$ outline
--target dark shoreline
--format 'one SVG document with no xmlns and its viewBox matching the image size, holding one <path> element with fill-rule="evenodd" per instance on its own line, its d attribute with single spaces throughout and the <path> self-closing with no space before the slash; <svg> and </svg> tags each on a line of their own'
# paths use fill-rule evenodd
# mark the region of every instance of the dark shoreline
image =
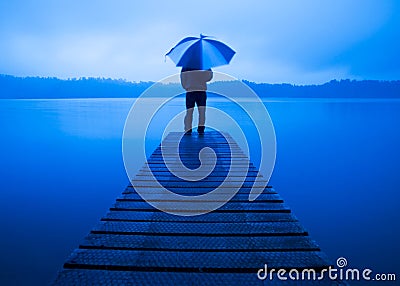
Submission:
<svg viewBox="0 0 400 286">
<path fill-rule="evenodd" d="M 69 79 L 65 80 L 56 78 L 32 77 L 17 77 L 9 75 L 0 75 L 0 99 L 51 99 L 74 98 L 136 98 L 155 83 L 150 81 L 144 82 L 131 82 L 121 79 L 89 78 Z M 296 85 L 284 83 L 280 84 L 258 83 L 245 80 L 240 81 L 252 89 L 262 98 L 400 98 L 400 80 L 393 81 L 365 80 L 360 81 L 359 80 L 335 80 L 319 85 Z M 160 97 L 165 96 L 170 97 L 170 93 L 179 94 L 184 92 L 179 84 L 165 84 L 160 90 Z M 226 88 L 230 88 L 229 85 L 234 85 L 238 82 L 215 82 L 210 85 L 227 85 Z"/>
</svg>

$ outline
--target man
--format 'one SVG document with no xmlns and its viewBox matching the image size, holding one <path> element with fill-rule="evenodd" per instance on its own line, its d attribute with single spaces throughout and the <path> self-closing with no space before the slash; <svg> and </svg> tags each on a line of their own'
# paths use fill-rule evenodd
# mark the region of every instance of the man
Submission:
<svg viewBox="0 0 400 286">
<path fill-rule="evenodd" d="M 185 134 L 190 135 L 192 131 L 193 111 L 196 104 L 198 108 L 199 116 L 198 126 L 197 130 L 200 135 L 204 134 L 205 126 L 205 120 L 206 102 L 207 96 L 206 92 L 207 88 L 207 82 L 211 81 L 213 74 L 212 69 L 204 70 L 195 70 L 186 68 L 182 68 L 180 77 L 182 86 L 186 91 L 186 115 L 184 121 L 184 126 Z"/>
</svg>

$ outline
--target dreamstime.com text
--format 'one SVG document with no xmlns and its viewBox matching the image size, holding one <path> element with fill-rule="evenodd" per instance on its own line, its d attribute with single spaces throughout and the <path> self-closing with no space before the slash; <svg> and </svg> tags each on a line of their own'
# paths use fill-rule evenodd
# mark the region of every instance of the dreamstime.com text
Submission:
<svg viewBox="0 0 400 286">
<path fill-rule="evenodd" d="M 272 280 L 276 278 L 279 280 L 286 280 L 301 281 L 299 280 L 314 281 L 329 279 L 333 281 L 339 280 L 346 281 L 352 280 L 353 281 L 396 281 L 396 274 L 392 273 L 375 273 L 370 269 L 366 268 L 361 270 L 354 268 L 345 268 L 347 265 L 347 261 L 345 257 L 341 257 L 336 260 L 338 268 L 331 266 L 318 271 L 314 269 L 305 269 L 301 270 L 293 269 L 289 270 L 283 269 L 268 268 L 267 264 L 264 265 L 264 268 L 260 268 L 257 273 L 258 280 Z"/>
</svg>

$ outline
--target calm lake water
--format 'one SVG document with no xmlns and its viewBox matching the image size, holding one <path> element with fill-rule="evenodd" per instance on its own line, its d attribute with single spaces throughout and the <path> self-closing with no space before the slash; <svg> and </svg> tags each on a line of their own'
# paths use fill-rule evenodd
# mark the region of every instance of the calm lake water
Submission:
<svg viewBox="0 0 400 286">
<path fill-rule="evenodd" d="M 0 204 L 0 285 L 45 285 L 52 281 L 70 253 L 106 212 L 128 183 L 123 164 L 121 150 L 121 140 L 125 119 L 132 104 L 132 99 L 73 99 L 67 100 L 0 100 L 1 157 L 0 178 L 1 197 Z M 347 258 L 350 267 L 369 268 L 375 272 L 396 273 L 400 280 L 400 246 L 399 210 L 400 188 L 400 136 L 399 132 L 400 116 L 400 100 L 291 100 L 270 100 L 265 102 L 274 124 L 277 141 L 277 160 L 271 183 L 281 195 L 313 237 L 333 261 L 342 256 Z M 209 105 L 229 109 L 228 105 L 209 99 Z M 174 105 L 175 110 L 182 110 L 184 103 Z M 149 140 L 155 146 L 159 143 L 155 137 Z M 386 282 L 386 285 L 395 285 L 399 282 Z"/>
</svg>

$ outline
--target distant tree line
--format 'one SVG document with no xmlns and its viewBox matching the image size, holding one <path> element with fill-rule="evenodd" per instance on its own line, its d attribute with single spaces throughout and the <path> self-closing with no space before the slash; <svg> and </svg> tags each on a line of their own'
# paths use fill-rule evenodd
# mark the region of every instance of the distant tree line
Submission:
<svg viewBox="0 0 400 286">
<path fill-rule="evenodd" d="M 119 79 L 119 80 L 100 78 L 84 78 L 63 80 L 56 78 L 28 77 L 17 77 L 6 75 L 0 75 L 0 98 L 24 98 L 28 99 L 39 98 L 126 98 L 137 97 L 146 89 L 154 83 L 150 82 L 130 82 Z"/>
<path fill-rule="evenodd" d="M 144 91 L 155 82 L 130 82 L 122 79 L 88 78 L 70 79 L 64 80 L 56 78 L 30 77 L 18 77 L 7 75 L 0 75 L 0 98 L 6 99 L 21 98 L 29 99 L 38 98 L 132 98 L 137 97 Z M 400 98 L 400 81 L 388 81 L 366 80 L 361 81 L 349 80 L 333 80 L 327 83 L 320 85 L 303 85 L 281 84 L 256 83 L 245 80 L 241 81 L 246 84 L 260 96 L 266 98 L 345 98 Z M 183 89 L 178 84 L 170 84 L 160 88 L 160 96 L 167 95 L 172 90 L 179 92 Z M 221 82 L 216 84 L 230 84 Z"/>
<path fill-rule="evenodd" d="M 256 83 L 247 81 L 243 81 L 259 95 L 266 97 L 308 98 L 400 98 L 400 80 L 394 81 L 362 80 L 363 81 L 347 80 L 333 80 L 321 85 L 301 85 Z"/>
</svg>

